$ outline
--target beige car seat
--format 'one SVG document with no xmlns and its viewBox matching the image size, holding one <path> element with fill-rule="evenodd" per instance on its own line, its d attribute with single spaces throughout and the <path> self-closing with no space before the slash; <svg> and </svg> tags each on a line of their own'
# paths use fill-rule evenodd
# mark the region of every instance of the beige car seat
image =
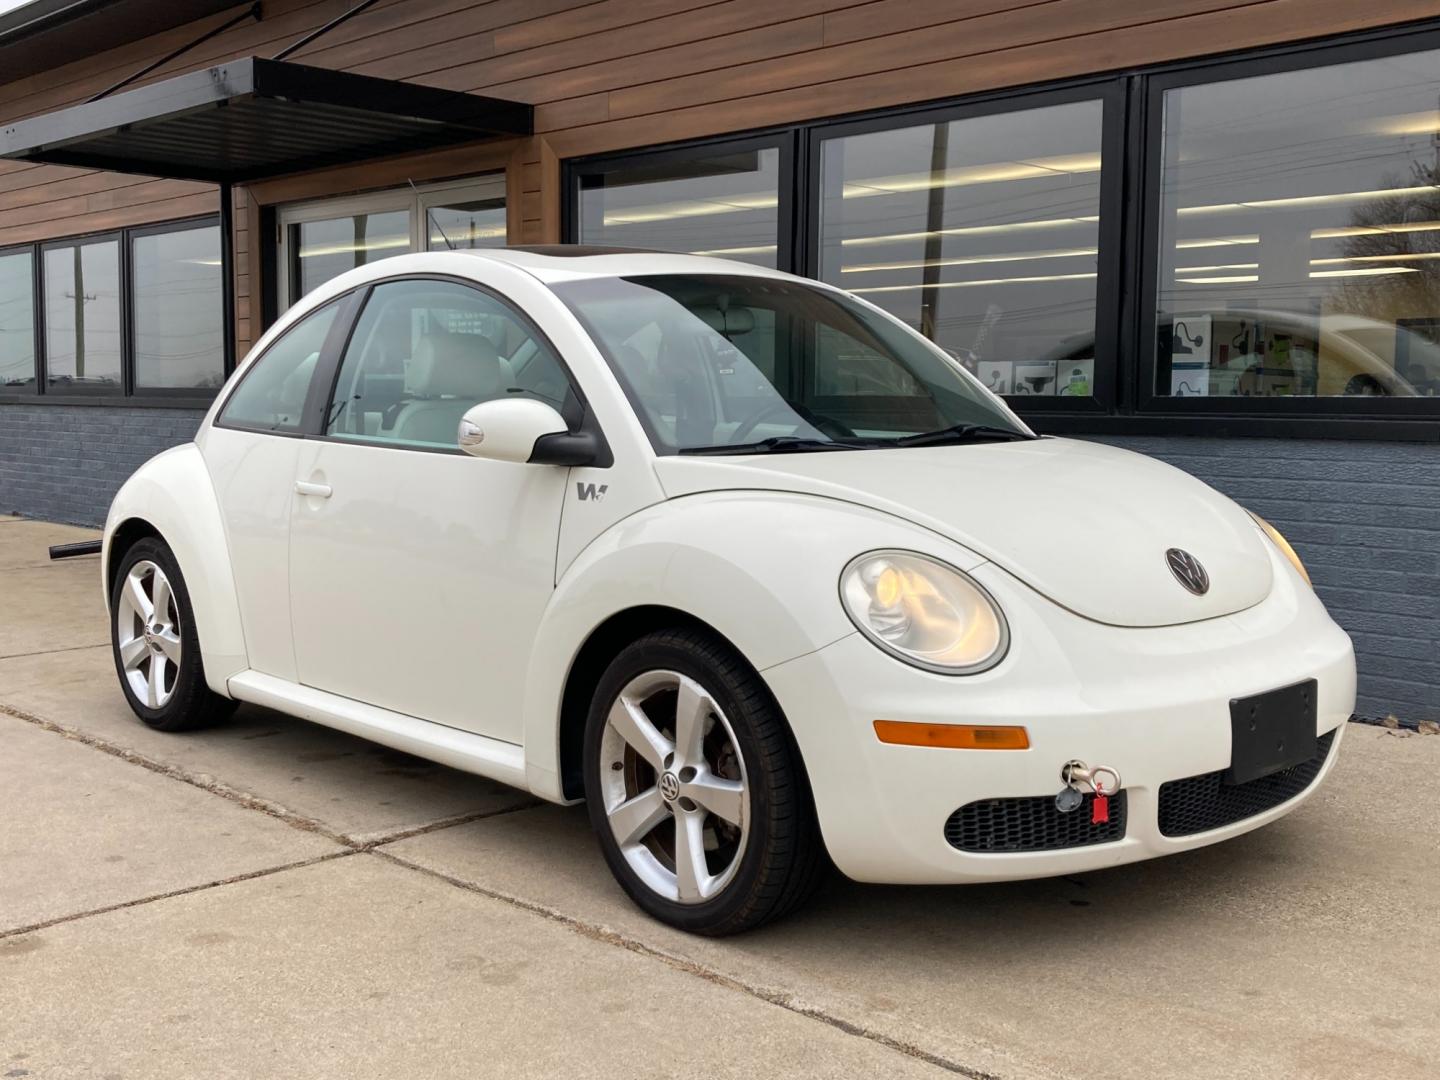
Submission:
<svg viewBox="0 0 1440 1080">
<path fill-rule="evenodd" d="M 488 339 L 476 334 L 430 334 L 419 340 L 405 375 L 405 391 L 410 398 L 396 414 L 389 436 L 400 440 L 450 445 L 456 444 L 459 421 L 470 407 L 480 402 L 503 396 L 513 384 L 508 365 Z"/>
</svg>

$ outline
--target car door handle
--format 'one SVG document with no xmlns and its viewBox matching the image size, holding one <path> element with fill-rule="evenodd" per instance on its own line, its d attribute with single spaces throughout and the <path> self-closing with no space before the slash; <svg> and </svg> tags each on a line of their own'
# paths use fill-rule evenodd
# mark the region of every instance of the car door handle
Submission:
<svg viewBox="0 0 1440 1080">
<path fill-rule="evenodd" d="M 295 481 L 295 490 L 298 494 L 323 498 L 329 498 L 332 494 L 331 485 L 306 481 Z"/>
</svg>

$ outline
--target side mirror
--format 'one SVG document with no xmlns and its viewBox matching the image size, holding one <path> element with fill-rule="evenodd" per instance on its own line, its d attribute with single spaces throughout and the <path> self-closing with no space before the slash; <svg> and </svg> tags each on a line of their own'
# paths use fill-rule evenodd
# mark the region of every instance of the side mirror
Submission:
<svg viewBox="0 0 1440 1080">
<path fill-rule="evenodd" d="M 551 405 L 529 398 L 509 397 L 478 403 L 465 413 L 458 425 L 457 443 L 466 453 L 478 458 L 525 463 L 568 465 L 590 464 L 595 458 L 596 439 L 587 432 L 571 433 L 561 415 Z"/>
</svg>

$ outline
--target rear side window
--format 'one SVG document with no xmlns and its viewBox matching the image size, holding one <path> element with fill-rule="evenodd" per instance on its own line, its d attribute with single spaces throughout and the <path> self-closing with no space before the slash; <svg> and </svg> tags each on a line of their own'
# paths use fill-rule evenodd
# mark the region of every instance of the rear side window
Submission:
<svg viewBox="0 0 1440 1080">
<path fill-rule="evenodd" d="M 289 329 L 252 364 L 222 410 L 218 421 L 223 425 L 265 431 L 294 432 L 299 430 L 307 393 L 327 335 L 336 316 L 339 305 L 333 302 L 302 319 Z"/>
</svg>

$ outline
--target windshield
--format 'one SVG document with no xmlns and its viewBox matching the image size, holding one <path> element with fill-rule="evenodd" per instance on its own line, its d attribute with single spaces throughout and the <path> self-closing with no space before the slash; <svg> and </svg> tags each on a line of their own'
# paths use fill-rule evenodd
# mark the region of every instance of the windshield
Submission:
<svg viewBox="0 0 1440 1080">
<path fill-rule="evenodd" d="M 1031 437 L 1021 424 L 949 356 L 850 297 L 800 283 L 755 276 L 701 275 L 647 275 L 625 278 L 590 279 L 553 286 L 605 354 L 659 453 L 749 452 L 883 447 L 928 442 Z"/>
</svg>

